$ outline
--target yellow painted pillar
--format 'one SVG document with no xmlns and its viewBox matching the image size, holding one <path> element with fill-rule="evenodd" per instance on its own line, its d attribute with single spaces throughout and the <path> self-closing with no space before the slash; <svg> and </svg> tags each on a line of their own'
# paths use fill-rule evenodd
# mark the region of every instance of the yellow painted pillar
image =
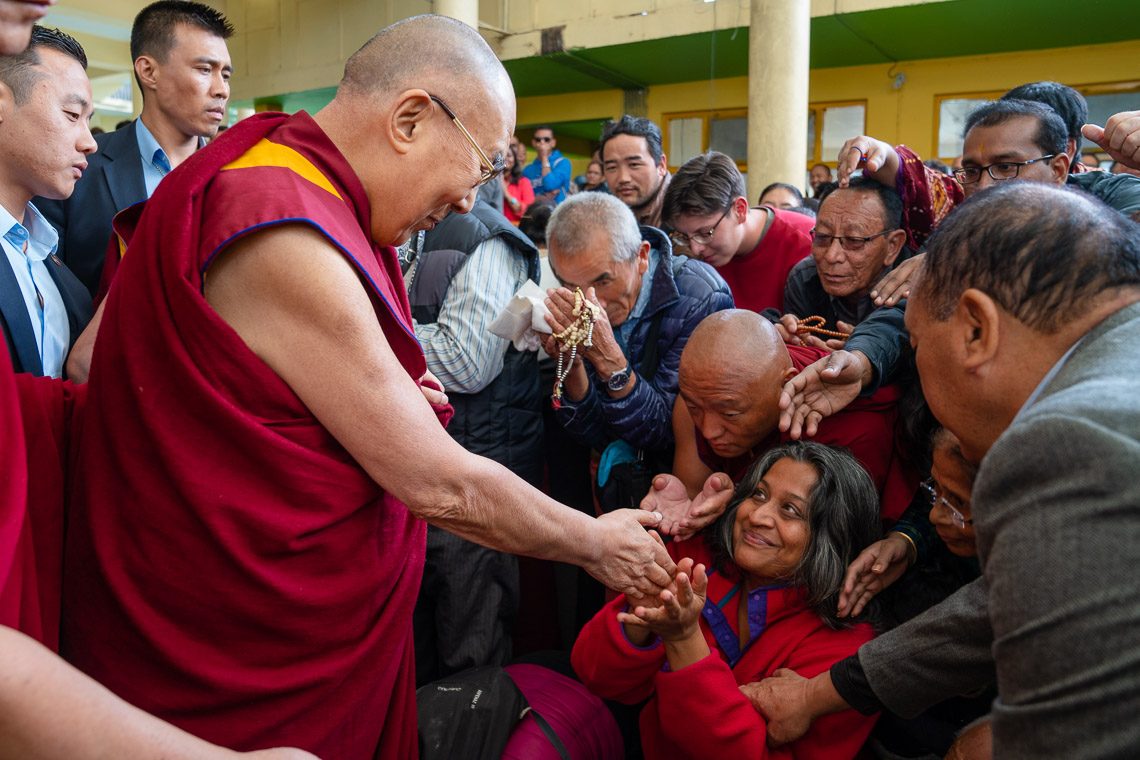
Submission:
<svg viewBox="0 0 1140 760">
<path fill-rule="evenodd" d="M 804 167 L 807 154 L 807 130 L 809 78 L 810 0 L 751 0 L 748 95 L 748 199 L 754 204 L 763 188 L 771 182 L 782 181 L 801 188 L 804 183 Z"/>
<path fill-rule="evenodd" d="M 478 0 L 433 0 L 433 12 L 439 15 L 447 16 L 463 22 L 477 30 L 479 19 L 479 9 Z"/>
</svg>

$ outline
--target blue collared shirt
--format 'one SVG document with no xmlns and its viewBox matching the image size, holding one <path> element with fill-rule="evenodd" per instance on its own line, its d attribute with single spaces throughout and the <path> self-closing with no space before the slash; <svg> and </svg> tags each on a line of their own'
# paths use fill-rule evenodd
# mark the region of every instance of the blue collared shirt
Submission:
<svg viewBox="0 0 1140 760">
<path fill-rule="evenodd" d="M 654 276 L 661 257 L 657 250 L 651 248 L 647 269 L 642 278 L 639 294 L 634 306 L 626 320 L 613 333 L 622 351 L 628 355 L 627 347 L 628 339 L 632 334 L 635 326 L 644 316 L 649 304 Z"/>
<path fill-rule="evenodd" d="M 19 286 L 33 329 L 44 376 L 61 377 L 66 356 L 70 343 L 70 328 L 65 304 L 48 270 L 48 257 L 53 256 L 57 248 L 58 233 L 30 202 L 26 207 L 23 222 L 17 221 L 7 209 L 0 207 L 0 230 L 4 230 L 1 245 Z"/>
<path fill-rule="evenodd" d="M 171 166 L 168 156 L 143 122 L 142 117 L 135 120 L 136 137 L 139 147 L 145 185 L 148 198 L 152 195 L 163 177 L 171 171 Z"/>
</svg>

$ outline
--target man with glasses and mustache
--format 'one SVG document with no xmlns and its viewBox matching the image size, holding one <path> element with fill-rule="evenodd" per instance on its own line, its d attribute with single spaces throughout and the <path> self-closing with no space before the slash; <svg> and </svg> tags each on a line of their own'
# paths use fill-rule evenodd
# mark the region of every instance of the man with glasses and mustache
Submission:
<svg viewBox="0 0 1140 760">
<path fill-rule="evenodd" d="M 426 522 L 502 551 L 579 564 L 609 587 L 656 595 L 669 583 L 676 566 L 642 526 L 659 524 L 660 515 L 625 509 L 596 519 L 562 506 L 497 463 L 466 451 L 442 429 L 452 410 L 429 372 L 415 333 L 395 246 L 453 213 L 469 213 L 480 185 L 501 174 L 515 115 L 513 87 L 499 60 L 474 29 L 444 16 L 418 16 L 387 26 L 348 59 L 335 99 L 314 115 L 265 113 L 244 120 L 162 182 L 129 235 L 129 250 L 109 295 L 92 368 L 76 466 L 82 474 L 71 507 L 65 563 L 83 569 L 65 584 L 64 649 L 73 663 L 120 696 L 211 741 L 240 749 L 278 744 L 298 746 L 322 757 L 414 758 L 417 750 L 412 613 L 424 566 Z"/>
<path fill-rule="evenodd" d="M 679 251 L 712 265 L 730 286 L 736 306 L 758 312 L 772 309 L 781 314 L 784 310 L 784 288 L 793 267 L 810 254 L 813 220 L 803 215 L 766 206 L 749 208 L 744 180 L 731 157 L 714 151 L 692 158 L 678 170 L 665 193 L 662 216 L 673 229 L 672 240 Z"/>
<path fill-rule="evenodd" d="M 538 203 L 556 204 L 561 203 L 569 192 L 572 172 L 571 162 L 556 149 L 556 140 L 552 129 L 547 126 L 541 126 L 535 130 L 532 143 L 538 155 L 534 161 L 523 169 L 523 175 L 531 181 Z"/>
</svg>

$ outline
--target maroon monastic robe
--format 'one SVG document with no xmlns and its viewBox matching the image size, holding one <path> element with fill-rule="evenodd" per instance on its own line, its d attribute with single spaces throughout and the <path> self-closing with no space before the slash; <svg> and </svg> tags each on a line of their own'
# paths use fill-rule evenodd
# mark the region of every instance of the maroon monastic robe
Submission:
<svg viewBox="0 0 1140 760">
<path fill-rule="evenodd" d="M 327 758 L 410 758 L 417 754 L 411 617 L 425 558 L 425 525 L 373 481 L 285 384 L 208 305 L 202 291 L 210 262 L 236 239 L 272 225 L 301 222 L 317 229 L 354 265 L 371 296 L 375 314 L 396 357 L 414 379 L 425 371 L 394 249 L 370 243 L 370 209 L 364 189 L 345 159 L 307 114 L 264 114 L 243 121 L 167 176 L 128 236 L 128 247 L 110 292 L 94 359 L 80 455 L 76 507 L 67 544 L 63 651 L 75 664 L 127 700 L 208 740 L 241 750 L 278 745 L 299 746 Z M 392 450 L 391 457 L 415 456 L 415 452 Z"/>
</svg>

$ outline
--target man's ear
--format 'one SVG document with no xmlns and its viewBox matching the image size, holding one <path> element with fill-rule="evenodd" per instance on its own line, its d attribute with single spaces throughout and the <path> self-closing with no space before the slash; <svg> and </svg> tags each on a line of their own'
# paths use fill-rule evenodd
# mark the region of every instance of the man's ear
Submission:
<svg viewBox="0 0 1140 760">
<path fill-rule="evenodd" d="M 406 154 L 417 140 L 422 139 L 424 122 L 433 114 L 433 103 L 425 90 L 412 89 L 399 94 L 392 105 L 387 121 L 387 137 L 397 153 Z"/>
<path fill-rule="evenodd" d="M 140 55 L 134 62 L 134 69 L 140 88 L 144 90 L 152 90 L 156 88 L 158 75 L 158 63 L 154 58 L 148 55 Z"/>
<path fill-rule="evenodd" d="M 664 177 L 668 172 L 668 166 L 667 157 L 663 152 L 661 159 L 658 163 L 658 170 L 659 176 Z"/>
<path fill-rule="evenodd" d="M 1054 181 L 1059 184 L 1064 184 L 1068 175 L 1071 158 L 1068 153 L 1060 153 L 1050 160 L 1050 168 L 1052 172 Z"/>
<path fill-rule="evenodd" d="M 649 242 L 643 240 L 638 251 L 638 273 L 642 275 L 646 272 L 648 268 L 650 248 L 651 247 Z"/>
<path fill-rule="evenodd" d="M 957 331 L 955 339 L 961 341 L 965 369 L 969 372 L 978 372 L 993 362 L 997 354 L 1001 336 L 1001 309 L 993 299 L 981 290 L 970 288 L 963 292 L 959 299 L 954 316 Z"/>
<path fill-rule="evenodd" d="M 884 259 L 884 266 L 889 266 L 894 263 L 905 245 L 907 237 L 906 231 L 902 229 L 895 229 L 886 236 L 888 251 Z"/>
</svg>

